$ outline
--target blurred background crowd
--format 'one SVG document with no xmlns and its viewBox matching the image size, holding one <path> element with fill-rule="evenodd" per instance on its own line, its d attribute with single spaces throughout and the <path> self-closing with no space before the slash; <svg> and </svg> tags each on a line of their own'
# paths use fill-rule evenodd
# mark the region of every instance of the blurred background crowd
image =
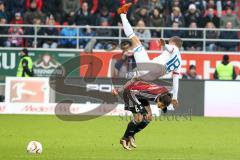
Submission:
<svg viewBox="0 0 240 160">
<path fill-rule="evenodd" d="M 127 2 L 131 2 L 135 4 L 131 9 L 128 15 L 129 20 L 133 26 L 140 27 L 134 31 L 141 38 L 148 38 L 142 41 L 145 47 L 151 50 L 157 49 L 155 42 L 150 40 L 151 38 L 158 37 L 168 38 L 174 36 L 178 36 L 185 38 L 193 39 L 206 37 L 208 39 L 224 39 L 237 40 L 239 36 L 237 31 L 228 30 L 239 28 L 239 18 L 240 13 L 238 9 L 240 3 L 235 0 L 0 0 L 0 24 L 21 24 L 50 25 L 47 27 L 38 27 L 37 29 L 33 27 L 9 26 L 0 25 L 0 35 L 10 35 L 0 38 L 0 46 L 11 47 L 30 47 L 34 46 L 46 48 L 76 48 L 76 43 L 79 43 L 80 48 L 84 48 L 88 42 L 90 38 L 83 38 L 78 41 L 73 38 L 38 38 L 36 43 L 33 38 L 25 38 L 17 36 L 19 35 L 29 35 L 64 36 L 76 36 L 78 33 L 80 37 L 87 36 L 93 36 L 118 37 L 119 33 L 117 29 L 114 30 L 97 28 L 93 29 L 88 26 L 121 26 L 121 22 L 119 17 L 116 13 L 117 8 L 122 4 Z M 239 47 L 238 42 L 216 42 L 209 40 L 205 45 L 207 51 L 237 51 Z M 203 50 L 203 41 L 185 41 L 183 50 L 198 51 Z M 86 26 L 86 28 L 78 30 L 75 28 L 54 28 L 58 25 L 71 26 Z M 154 29 L 150 30 L 143 27 L 172 27 L 171 31 L 166 29 L 162 33 L 160 29 Z M 102 39 L 97 42 L 95 49 L 103 49 L 104 45 L 104 39 Z M 209 29 L 205 33 L 200 30 L 196 30 L 196 28 L 205 28 Z M 224 31 L 216 31 L 215 28 L 228 29 Z M 187 30 L 182 30 L 177 28 L 191 28 Z"/>
</svg>

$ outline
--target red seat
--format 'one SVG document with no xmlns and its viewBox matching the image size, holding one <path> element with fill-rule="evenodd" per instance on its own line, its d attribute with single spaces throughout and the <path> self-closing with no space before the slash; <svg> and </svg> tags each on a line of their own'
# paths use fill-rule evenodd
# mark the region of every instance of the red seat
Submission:
<svg viewBox="0 0 240 160">
<path fill-rule="evenodd" d="M 159 41 L 157 40 L 151 40 L 149 43 L 149 50 L 161 50 L 161 46 L 159 45 Z"/>
</svg>

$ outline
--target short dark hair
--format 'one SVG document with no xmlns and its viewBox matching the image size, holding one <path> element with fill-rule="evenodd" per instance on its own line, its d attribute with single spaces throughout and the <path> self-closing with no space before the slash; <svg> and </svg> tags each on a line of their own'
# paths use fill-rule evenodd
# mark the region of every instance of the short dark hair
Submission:
<svg viewBox="0 0 240 160">
<path fill-rule="evenodd" d="M 24 51 L 25 55 L 28 55 L 28 49 L 27 48 L 23 48 L 22 51 L 23 53 Z"/>
<path fill-rule="evenodd" d="M 196 69 L 196 66 L 194 65 L 190 65 L 189 68 L 189 70 L 194 69 Z"/>
<path fill-rule="evenodd" d="M 132 45 L 131 41 L 126 40 L 126 41 L 121 42 L 120 47 L 122 49 L 126 46 L 127 46 L 131 47 Z"/>
<path fill-rule="evenodd" d="M 167 93 L 160 95 L 157 97 L 160 102 L 163 103 L 164 107 L 162 110 L 165 114 L 167 111 L 167 106 L 169 106 L 171 104 L 172 100 L 172 94 L 168 92 Z"/>
<path fill-rule="evenodd" d="M 229 60 L 229 56 L 228 55 L 224 55 L 223 58 L 224 61 L 228 61 Z"/>
</svg>

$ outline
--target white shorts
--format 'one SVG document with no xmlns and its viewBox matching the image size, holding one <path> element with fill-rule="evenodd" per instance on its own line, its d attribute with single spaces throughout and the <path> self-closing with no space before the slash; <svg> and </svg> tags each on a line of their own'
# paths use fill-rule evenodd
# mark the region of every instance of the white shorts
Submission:
<svg viewBox="0 0 240 160">
<path fill-rule="evenodd" d="M 162 76 L 166 74 L 166 68 L 164 65 L 151 61 L 144 47 L 142 45 L 133 49 L 134 55 L 135 60 L 136 60 L 138 72 L 137 71 L 138 75 L 137 77 L 145 81 L 152 81 L 157 79 Z"/>
</svg>

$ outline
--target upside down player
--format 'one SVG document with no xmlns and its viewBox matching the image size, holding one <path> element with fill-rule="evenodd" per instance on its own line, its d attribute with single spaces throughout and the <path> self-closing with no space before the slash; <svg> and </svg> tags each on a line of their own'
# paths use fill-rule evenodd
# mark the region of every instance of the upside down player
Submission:
<svg viewBox="0 0 240 160">
<path fill-rule="evenodd" d="M 114 90 L 112 94 L 117 95 L 121 93 L 123 97 L 125 105 L 125 110 L 131 111 L 133 114 L 133 120 L 130 121 L 124 134 L 120 141 L 120 142 L 125 149 L 130 150 L 129 142 L 132 147 L 136 148 L 135 140 L 134 135 L 145 128 L 150 122 L 152 119 L 152 114 L 149 101 L 154 102 L 157 104 L 158 108 L 162 109 L 162 110 L 165 114 L 167 111 L 167 107 L 171 103 L 172 99 L 172 95 L 173 94 L 169 93 L 168 89 L 162 86 L 152 83 L 139 80 L 135 78 L 133 78 L 133 79 L 126 83 L 123 88 L 122 88 L 118 90 Z"/>
<path fill-rule="evenodd" d="M 151 111 L 149 104 L 149 101 L 153 101 L 157 103 L 157 106 L 165 112 L 167 111 L 167 107 L 171 102 L 175 108 L 178 104 L 177 98 L 178 90 L 179 78 L 179 74 L 181 67 L 181 62 L 180 49 L 182 45 L 182 40 L 178 37 L 172 37 L 169 41 L 169 45 L 167 45 L 163 39 L 160 39 L 160 44 L 163 46 L 164 50 L 162 54 L 152 60 L 150 60 L 145 49 L 142 45 L 138 37 L 135 35 L 131 26 L 129 23 L 126 15 L 128 10 L 133 4 L 129 3 L 124 5 L 118 9 L 118 13 L 121 18 L 125 35 L 131 40 L 133 48 L 133 54 L 136 61 L 140 76 L 137 77 L 138 81 L 133 80 L 125 86 L 123 92 L 123 96 L 125 103 L 125 109 L 132 111 L 134 115 L 134 119 L 129 123 L 124 135 L 120 142 L 125 149 L 131 150 L 128 144 L 129 141 L 132 147 L 136 147 L 134 135 L 146 127 L 152 118 Z M 162 76 L 171 72 L 173 73 L 173 94 L 172 96 L 165 87 L 156 85 L 146 81 L 151 81 L 157 79 Z M 116 90 L 112 92 L 116 95 L 120 92 Z M 130 101 L 133 107 L 130 107 L 129 102 Z"/>
<path fill-rule="evenodd" d="M 142 45 L 138 37 L 135 35 L 133 30 L 128 20 L 126 15 L 128 11 L 132 4 L 131 3 L 127 3 L 121 7 L 117 11 L 121 18 L 125 35 L 131 40 L 133 49 L 133 54 L 137 64 L 137 67 L 139 75 L 138 79 L 140 79 L 144 81 L 152 81 L 157 79 L 162 76 L 171 72 L 173 73 L 173 91 L 172 103 L 175 108 L 178 104 L 177 98 L 179 81 L 179 77 L 181 66 L 181 58 L 180 51 L 179 51 L 182 45 L 182 41 L 180 37 L 175 36 L 170 38 L 169 40 L 169 44 L 166 44 L 164 40 L 160 38 L 160 43 L 162 46 L 164 50 L 159 56 L 151 60 L 149 58 L 147 53 L 145 49 Z M 147 70 L 147 75 L 146 73 Z"/>
</svg>

